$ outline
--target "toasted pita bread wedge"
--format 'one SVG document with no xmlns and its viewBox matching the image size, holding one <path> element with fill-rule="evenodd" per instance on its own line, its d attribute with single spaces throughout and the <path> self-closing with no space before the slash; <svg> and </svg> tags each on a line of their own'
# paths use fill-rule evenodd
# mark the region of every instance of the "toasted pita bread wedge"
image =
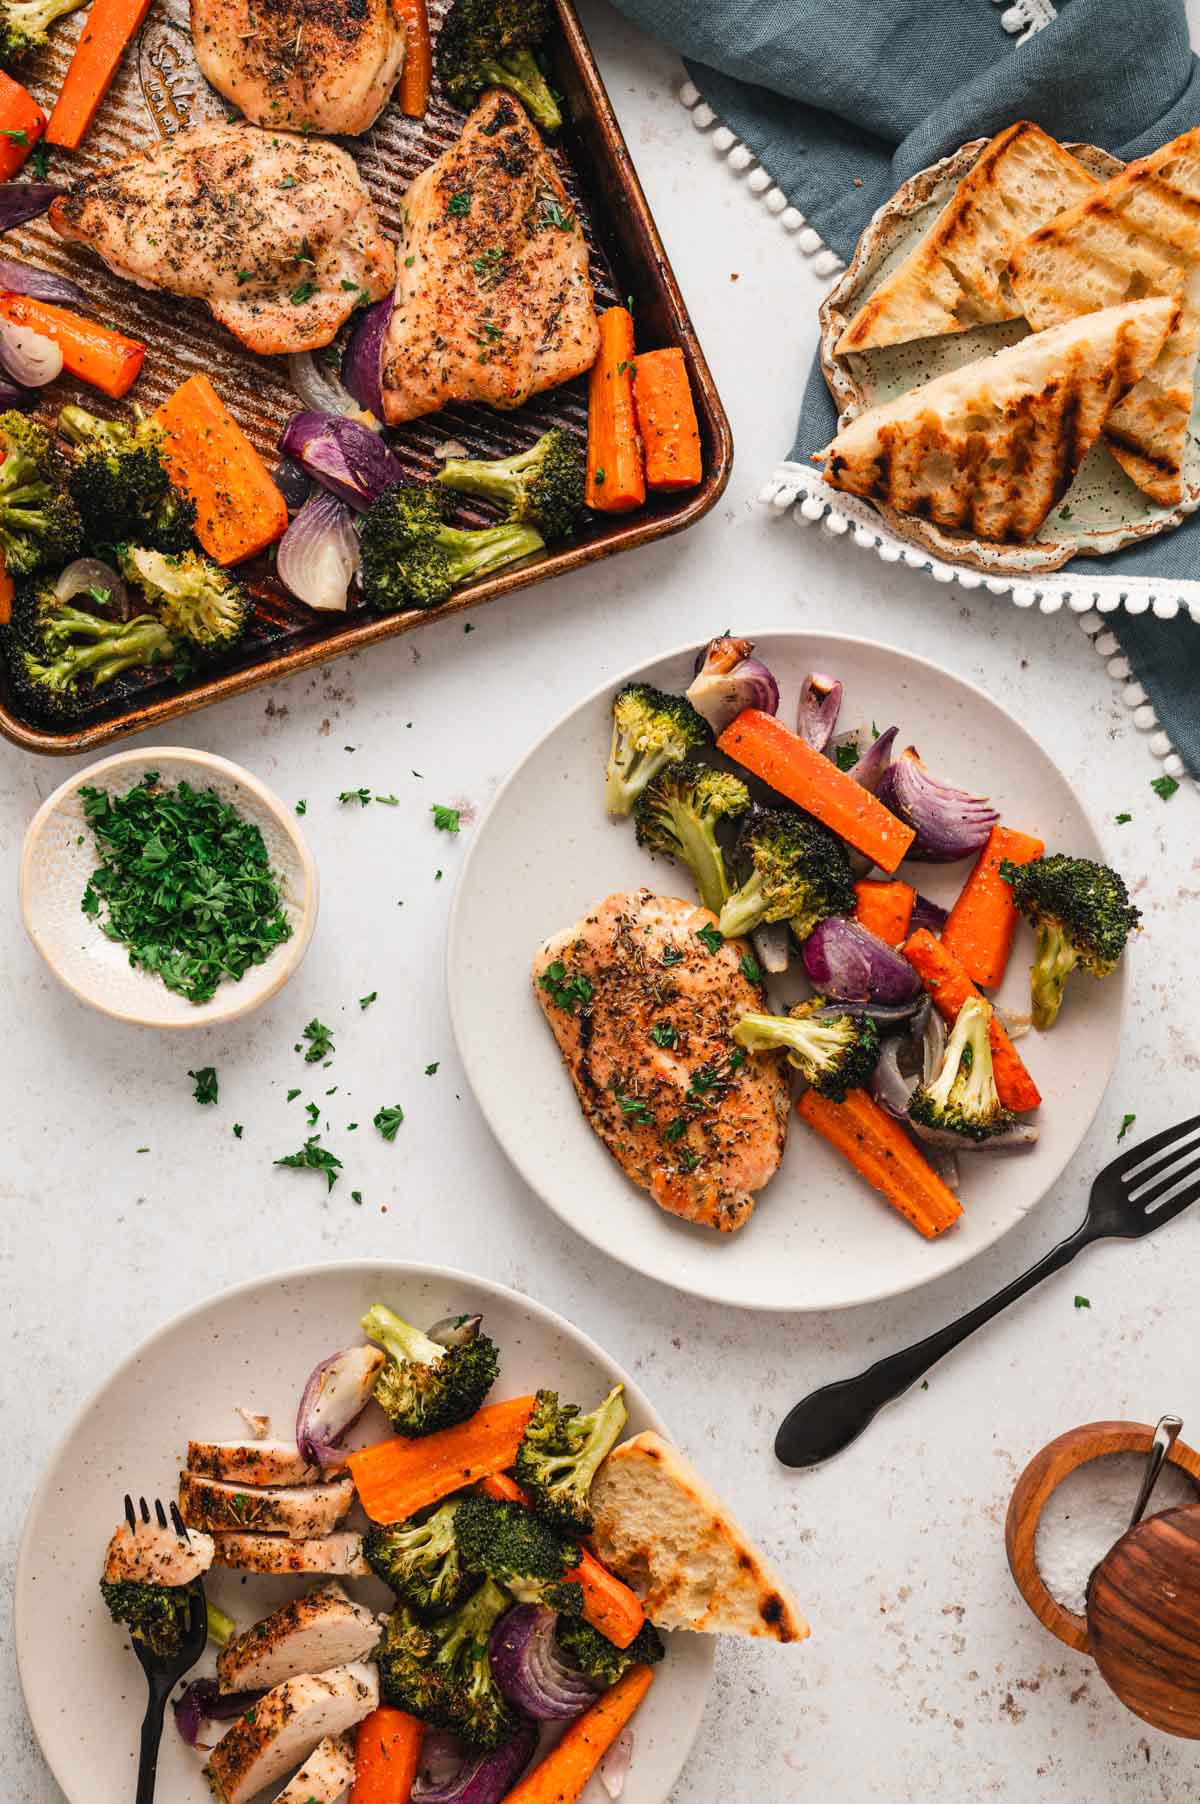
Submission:
<svg viewBox="0 0 1200 1804">
<path fill-rule="evenodd" d="M 1152 366 L 1180 313 L 1176 301 L 1156 298 L 1107 309 L 1028 338 L 867 411 L 847 425 L 813 460 L 824 463 L 824 478 L 831 486 L 992 542 L 1023 541 L 1032 537 L 1066 490 L 1116 404 Z"/>
<path fill-rule="evenodd" d="M 747 1537 L 718 1496 L 684 1456 L 654 1432 L 644 1432 L 616 1448 L 601 1467 L 591 1490 L 595 1546 L 600 1557 L 637 1592 L 651 1621 L 661 1628 L 775 1639 L 781 1642 L 803 1640 L 811 1630 L 778 1574 Z"/>
<path fill-rule="evenodd" d="M 1076 316 L 1146 295 L 1183 297 L 1184 307 L 1179 326 L 1144 382 L 1113 413 L 1103 433 L 1106 444 L 1137 485 L 1163 506 L 1182 500 L 1184 460 L 1200 338 L 1200 298 L 1190 272 L 1200 255 L 1200 127 L 1130 165 L 1091 196 L 1033 232 L 1013 252 L 1010 268 L 1012 288 L 1029 322 L 1039 331 Z"/>
<path fill-rule="evenodd" d="M 836 355 L 927 337 L 960 332 L 978 324 L 1001 322 L 1021 316 L 1008 283 L 1008 261 L 1015 246 L 1038 226 L 1095 191 L 1102 184 L 1078 160 L 1035 125 L 1024 120 L 992 138 L 926 236 L 904 262 L 877 287 L 854 316 L 836 345 Z"/>
</svg>

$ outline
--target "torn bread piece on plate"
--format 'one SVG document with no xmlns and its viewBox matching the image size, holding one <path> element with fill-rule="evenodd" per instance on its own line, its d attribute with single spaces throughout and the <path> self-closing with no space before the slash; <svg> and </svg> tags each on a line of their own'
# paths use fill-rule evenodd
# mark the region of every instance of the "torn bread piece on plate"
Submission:
<svg viewBox="0 0 1200 1804">
<path fill-rule="evenodd" d="M 216 1676 L 221 1693 L 269 1689 L 301 1673 L 321 1671 L 367 1658 L 379 1641 L 380 1627 L 372 1612 L 350 1598 L 340 1584 L 331 1582 L 290 1600 L 229 1642 L 217 1656 Z"/>
<path fill-rule="evenodd" d="M 307 1760 L 322 1741 L 342 1736 L 379 1704 L 377 1669 L 365 1663 L 352 1663 L 317 1674 L 306 1674 L 277 1685 L 236 1721 L 214 1749 L 205 1768 L 218 1804 L 242 1804 Z"/>
<path fill-rule="evenodd" d="M 1194 390 L 1197 349 L 1200 344 L 1200 293 L 1193 269 L 1200 256 L 1200 128 L 1193 129 L 1147 157 L 1132 163 L 1089 197 L 1028 235 L 1013 251 L 1010 267 L 1012 287 L 1023 313 L 1038 331 L 1085 314 L 1145 296 L 1166 296 L 1182 300 L 1182 315 L 1153 368 L 1111 415 L 1104 429 L 1104 442 L 1137 486 L 1162 506 L 1178 505 L 1184 494 L 1183 468 Z"/>
<path fill-rule="evenodd" d="M 1079 161 L 1032 122 L 1021 120 L 988 142 L 921 243 L 870 294 L 850 321 L 834 349 L 839 356 L 917 339 L 965 331 L 975 326 L 1020 318 L 1021 310 L 1008 282 L 1008 260 L 1015 246 L 1036 227 L 1095 191 L 1102 184 Z"/>
<path fill-rule="evenodd" d="M 243 1530 L 281 1533 L 299 1541 L 327 1535 L 344 1520 L 353 1504 L 355 1494 L 352 1480 L 348 1477 L 325 1484 L 284 1487 L 256 1487 L 207 1478 L 187 1471 L 180 1474 L 179 1507 L 186 1525 L 207 1530 Z"/>
<path fill-rule="evenodd" d="M 830 486 L 995 543 L 1030 540 L 1066 491 L 1115 405 L 1152 366 L 1180 314 L 1177 301 L 1155 298 L 1106 309 L 1047 331 L 937 378 L 892 401 L 869 409 L 843 427 L 831 444 L 813 456 Z"/>
<path fill-rule="evenodd" d="M 646 1431 L 617 1447 L 600 1468 L 591 1491 L 595 1547 L 600 1558 L 638 1594 L 651 1621 L 660 1628 L 774 1639 L 784 1643 L 806 1639 L 811 1630 L 780 1576 L 733 1517 L 723 1502 L 686 1458 L 655 1432 Z"/>
<path fill-rule="evenodd" d="M 352 1787 L 355 1777 L 355 1747 L 353 1735 L 344 1735 L 322 1740 L 283 1790 L 276 1795 L 274 1804 L 337 1804 Z"/>
<path fill-rule="evenodd" d="M 213 1534 L 215 1566 L 263 1574 L 309 1574 L 358 1577 L 369 1577 L 370 1569 L 363 1555 L 362 1535 L 351 1531 L 341 1531 L 313 1539 L 300 1540 L 273 1534 L 221 1531 Z"/>
</svg>

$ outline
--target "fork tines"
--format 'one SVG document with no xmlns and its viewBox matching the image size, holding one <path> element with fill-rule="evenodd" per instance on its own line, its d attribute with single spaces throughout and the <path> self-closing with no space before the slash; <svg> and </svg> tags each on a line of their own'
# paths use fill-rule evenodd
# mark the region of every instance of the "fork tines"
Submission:
<svg viewBox="0 0 1200 1804">
<path fill-rule="evenodd" d="M 1200 1116 L 1165 1131 L 1133 1149 L 1122 1163 L 1118 1175 L 1130 1201 L 1149 1213 L 1168 1205 L 1182 1207 L 1200 1195 Z"/>
</svg>

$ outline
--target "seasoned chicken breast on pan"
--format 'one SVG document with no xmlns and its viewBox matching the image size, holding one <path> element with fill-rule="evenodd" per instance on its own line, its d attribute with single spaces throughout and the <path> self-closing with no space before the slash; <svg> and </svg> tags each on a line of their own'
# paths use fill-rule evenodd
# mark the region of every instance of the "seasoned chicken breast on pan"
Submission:
<svg viewBox="0 0 1200 1804">
<path fill-rule="evenodd" d="M 357 134 L 367 130 L 382 110 L 401 71 L 405 52 L 405 26 L 394 0 L 204 0 L 191 0 L 191 25 L 197 63 L 208 81 L 250 120 L 260 125 L 337 134 Z"/>
</svg>

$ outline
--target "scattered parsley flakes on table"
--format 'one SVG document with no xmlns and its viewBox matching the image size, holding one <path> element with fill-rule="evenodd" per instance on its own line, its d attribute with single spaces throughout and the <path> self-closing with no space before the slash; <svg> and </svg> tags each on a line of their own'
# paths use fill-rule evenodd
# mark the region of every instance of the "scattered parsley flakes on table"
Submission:
<svg viewBox="0 0 1200 1804">
<path fill-rule="evenodd" d="M 206 1066 L 195 1070 L 189 1069 L 187 1075 L 194 1080 L 193 1096 L 196 1102 L 203 1105 L 216 1105 L 219 1097 L 219 1081 L 216 1069 L 212 1066 Z"/>
<path fill-rule="evenodd" d="M 342 1161 L 330 1150 L 321 1146 L 319 1136 L 315 1135 L 306 1139 L 303 1147 L 296 1152 L 277 1159 L 274 1163 L 278 1166 L 300 1169 L 310 1169 L 324 1173 L 327 1179 L 328 1191 L 332 1190 L 342 1168 Z"/>
<path fill-rule="evenodd" d="M 382 1106 L 373 1117 L 373 1123 L 386 1141 L 391 1142 L 395 1140 L 399 1127 L 403 1123 L 404 1115 L 402 1107 L 398 1105 Z"/>
</svg>

